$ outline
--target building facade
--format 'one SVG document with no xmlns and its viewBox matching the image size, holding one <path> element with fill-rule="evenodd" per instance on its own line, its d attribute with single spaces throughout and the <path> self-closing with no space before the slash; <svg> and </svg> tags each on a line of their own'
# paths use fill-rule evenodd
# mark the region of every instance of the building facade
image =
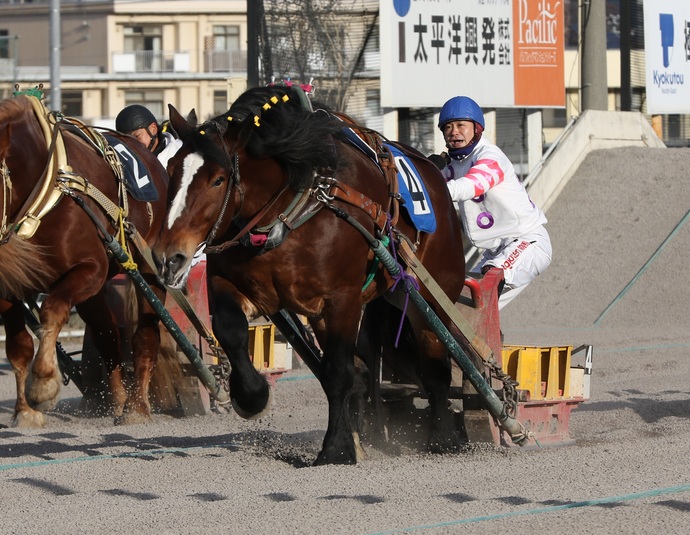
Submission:
<svg viewBox="0 0 690 535">
<path fill-rule="evenodd" d="M 170 0 L 166 1 L 86 0 L 61 0 L 60 4 L 60 57 L 61 111 L 66 115 L 78 117 L 91 124 L 112 126 L 115 116 L 124 106 L 135 103 L 146 105 L 161 120 L 168 116 L 167 104 L 172 103 L 184 115 L 194 108 L 202 121 L 228 109 L 233 91 L 241 92 L 246 88 L 247 65 L 247 47 L 246 0 Z M 16 83 L 23 89 L 43 84 L 48 107 L 50 86 L 49 59 L 52 44 L 46 22 L 51 17 L 49 0 L 0 0 L 0 98 L 10 97 Z"/>
</svg>

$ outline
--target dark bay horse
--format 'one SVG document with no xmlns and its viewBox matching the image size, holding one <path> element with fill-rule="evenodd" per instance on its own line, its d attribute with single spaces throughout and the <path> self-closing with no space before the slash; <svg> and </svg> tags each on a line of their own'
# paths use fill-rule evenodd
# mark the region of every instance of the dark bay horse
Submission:
<svg viewBox="0 0 690 535">
<path fill-rule="evenodd" d="M 118 229 L 112 215 L 106 216 L 108 198 L 112 209 L 128 209 L 122 226 L 133 225 L 146 240 L 158 234 L 163 220 L 168 179 L 166 172 L 154 155 L 130 136 L 116 136 L 144 165 L 147 177 L 159 192 L 158 199 L 147 202 L 137 201 L 126 193 L 114 170 L 94 143 L 78 133 L 79 127 L 59 121 L 35 97 L 20 96 L 0 101 L 0 187 L 2 214 L 0 234 L 0 307 L 7 338 L 6 351 L 17 380 L 17 398 L 12 424 L 16 426 L 37 427 L 45 424 L 44 412 L 55 405 L 62 384 L 56 358 L 56 341 L 74 306 L 91 330 L 97 348 L 105 363 L 115 418 L 126 423 L 149 418 L 148 388 L 160 341 L 157 318 L 143 298 L 138 300 L 139 324 L 132 341 L 135 370 L 134 386 L 128 394 L 123 384 L 119 336 L 114 318 L 106 303 L 104 285 L 120 269 L 108 253 L 94 222 L 71 197 L 80 198 L 111 235 L 118 235 Z M 35 358 L 33 341 L 26 328 L 21 300 L 40 292 L 47 294 L 40 308 L 39 346 Z M 163 298 L 165 291 L 138 255 L 136 249 L 130 247 L 133 258 L 158 295 Z M 89 183 L 88 194 L 78 190 L 81 178 Z M 94 191 L 99 191 L 104 200 L 95 201 Z"/>
<path fill-rule="evenodd" d="M 379 265 L 360 229 L 381 239 L 387 236 L 394 242 L 406 240 L 449 297 L 457 301 L 464 283 L 465 268 L 459 221 L 441 175 L 432 163 L 417 152 L 407 151 L 424 180 L 437 217 L 435 232 L 418 232 L 402 210 L 396 218 L 397 189 L 384 169 L 367 152 L 379 153 L 385 159 L 380 136 L 370 136 L 374 149 L 349 141 L 351 123 L 323 110 L 311 111 L 294 88 L 276 86 L 246 90 L 225 114 L 197 127 L 190 126 L 170 105 L 170 121 L 184 143 L 169 165 L 170 181 L 167 219 L 153 251 L 162 277 L 170 287 L 183 286 L 195 252 L 207 245 L 207 267 L 214 332 L 231 361 L 230 393 L 235 409 L 246 418 L 266 411 L 270 395 L 266 380 L 252 367 L 247 350 L 247 320 L 285 309 L 308 318 L 323 354 L 319 378 L 328 400 L 328 425 L 322 448 L 314 464 L 355 463 L 360 453 L 349 413 L 355 370 L 354 354 L 363 306 L 383 295 L 402 308 L 405 300 L 404 284 L 398 284 L 395 292 L 388 291 L 397 282 Z M 448 353 L 411 304 L 406 310 L 420 360 L 417 371 L 428 394 L 433 417 L 431 444 L 436 452 L 455 451 L 460 444 L 447 406 L 451 369 Z M 431 296 L 422 288 L 422 294 L 428 301 Z M 449 318 L 439 315 L 446 324 Z"/>
</svg>

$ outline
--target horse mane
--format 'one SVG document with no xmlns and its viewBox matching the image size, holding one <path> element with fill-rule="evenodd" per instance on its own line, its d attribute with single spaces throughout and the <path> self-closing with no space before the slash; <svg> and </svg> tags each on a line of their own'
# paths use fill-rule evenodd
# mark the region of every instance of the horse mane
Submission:
<svg viewBox="0 0 690 535">
<path fill-rule="evenodd" d="M 43 254 L 45 248 L 11 234 L 8 242 L 0 245 L 0 297 L 8 299 L 14 297 L 21 298 L 47 289 L 48 283 L 54 279 L 55 275 L 46 263 Z"/>
<path fill-rule="evenodd" d="M 289 86 L 273 86 L 252 88 L 244 92 L 232 105 L 228 112 L 215 120 L 228 125 L 228 134 L 240 140 L 244 139 L 244 148 L 250 157 L 258 159 L 273 158 L 285 169 L 294 188 L 300 190 L 308 188 L 312 183 L 315 169 L 335 169 L 339 163 L 333 140 L 343 128 L 343 122 L 323 108 L 312 112 L 302 104 L 295 90 Z"/>
</svg>

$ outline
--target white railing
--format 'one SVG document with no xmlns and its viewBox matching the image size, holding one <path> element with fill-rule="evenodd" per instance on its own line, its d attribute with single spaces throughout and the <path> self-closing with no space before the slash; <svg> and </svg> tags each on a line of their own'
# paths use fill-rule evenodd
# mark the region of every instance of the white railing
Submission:
<svg viewBox="0 0 690 535">
<path fill-rule="evenodd" d="M 190 55 L 188 52 L 166 51 L 136 51 L 125 53 L 113 53 L 112 58 L 113 72 L 118 73 L 186 72 L 191 72 L 190 63 Z"/>
<path fill-rule="evenodd" d="M 205 53 L 205 72 L 224 72 L 228 73 L 237 72 L 246 72 L 247 68 L 247 51 L 243 50 L 207 50 Z"/>
</svg>

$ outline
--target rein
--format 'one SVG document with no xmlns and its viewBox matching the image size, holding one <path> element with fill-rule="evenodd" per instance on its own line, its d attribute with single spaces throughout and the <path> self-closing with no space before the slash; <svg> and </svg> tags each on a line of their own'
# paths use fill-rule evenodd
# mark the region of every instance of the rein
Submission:
<svg viewBox="0 0 690 535">
<path fill-rule="evenodd" d="M 214 254 L 219 253 L 229 248 L 241 244 L 240 239 L 250 231 L 264 216 L 274 205 L 277 201 L 288 188 L 287 182 L 252 219 L 231 239 L 215 246 L 210 245 L 215 238 L 225 216 L 230 197 L 233 191 L 238 198 L 235 204 L 236 208 L 232 220 L 234 221 L 238 216 L 244 201 L 244 191 L 241 185 L 239 163 L 239 156 L 235 152 L 231 158 L 227 146 L 222 136 L 220 129 L 216 123 L 212 123 L 216 125 L 216 131 L 225 153 L 232 162 L 232 181 L 229 182 L 221 209 L 217 218 L 209 233 L 198 249 L 208 254 Z"/>
<path fill-rule="evenodd" d="M 245 196 L 240 184 L 240 181 L 238 155 L 236 153 L 233 158 L 232 174 L 233 178 L 231 183 L 229 182 L 219 215 L 203 243 L 207 245 L 212 242 L 216 235 L 225 214 L 231 193 L 235 190 L 236 197 L 239 193 L 240 210 Z"/>
<path fill-rule="evenodd" d="M 205 241 L 206 246 L 204 252 L 211 254 L 219 253 L 229 248 L 241 244 L 240 239 L 252 229 L 264 216 L 273 206 L 278 199 L 287 189 L 287 183 L 283 188 L 276 193 L 271 199 L 235 236 L 235 237 L 216 246 L 212 246 L 208 245 L 214 236 L 210 234 Z M 225 205 L 217 221 L 218 224 L 223 216 Z M 217 230 L 217 223 L 212 230 Z M 237 172 L 239 177 L 239 166 Z M 233 187 L 230 185 L 228 191 Z"/>
</svg>

